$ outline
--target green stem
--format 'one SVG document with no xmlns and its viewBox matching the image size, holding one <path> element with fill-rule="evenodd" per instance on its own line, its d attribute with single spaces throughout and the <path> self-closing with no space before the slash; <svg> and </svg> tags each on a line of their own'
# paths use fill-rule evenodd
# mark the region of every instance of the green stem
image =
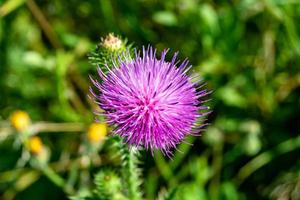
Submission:
<svg viewBox="0 0 300 200">
<path fill-rule="evenodd" d="M 219 199 L 220 183 L 220 179 L 222 166 L 223 156 L 223 143 L 222 143 L 215 145 L 213 148 L 213 155 L 212 168 L 214 172 L 214 174 L 212 178 L 209 187 L 210 200 L 215 200 Z"/>
<path fill-rule="evenodd" d="M 61 177 L 54 171 L 49 167 L 47 166 L 43 167 L 42 166 L 41 170 L 46 177 L 57 186 L 61 188 L 65 191 L 65 182 L 63 178 Z"/>
</svg>

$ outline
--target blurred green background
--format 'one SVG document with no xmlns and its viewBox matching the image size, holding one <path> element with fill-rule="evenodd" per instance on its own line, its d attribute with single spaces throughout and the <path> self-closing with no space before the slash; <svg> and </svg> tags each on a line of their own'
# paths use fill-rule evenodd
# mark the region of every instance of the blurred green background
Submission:
<svg viewBox="0 0 300 200">
<path fill-rule="evenodd" d="M 300 45 L 300 0 L 294 0 L 163 0 L 134 0 L 130 1 L 118 0 L 63 1 L 55 0 L 8 0 L 0 2 L 0 199 L 67 199 L 69 195 L 86 188 L 91 188 L 94 174 L 104 166 L 116 166 L 109 150 L 101 146 L 90 154 L 82 150 L 85 146 L 86 127 L 94 121 L 92 112 L 97 106 L 88 98 L 89 74 L 96 75 L 95 67 L 88 62 L 87 55 L 106 34 L 112 32 L 125 38 L 136 47 L 151 44 L 160 51 L 165 48 L 170 48 L 172 53 L 180 51 L 179 56 L 181 60 L 188 57 L 193 65 L 192 72 L 200 74 L 207 83 L 207 88 L 212 91 L 209 104 L 214 112 L 209 117 L 210 124 L 200 137 L 186 138 L 193 146 L 184 143 L 178 146 L 181 152 L 175 152 L 173 159 L 165 158 L 157 152 L 153 157 L 150 152 L 142 152 L 140 157 L 143 183 L 141 189 L 145 199 L 159 199 L 165 191 L 175 189 L 174 198 L 180 200 L 216 200 L 261 199 L 300 200 L 300 194 Z M 49 154 L 47 160 L 52 171 L 38 169 L 31 155 L 27 154 L 16 140 L 19 134 L 10 125 L 10 115 L 17 110 L 24 110 L 30 117 L 33 124 L 42 124 L 38 134 Z M 53 171 L 66 180 L 68 189 L 64 190 L 59 187 L 60 179 L 50 181 Z M 80 165 L 68 163 L 80 159 Z M 86 159 L 90 165 L 84 165 Z"/>
</svg>

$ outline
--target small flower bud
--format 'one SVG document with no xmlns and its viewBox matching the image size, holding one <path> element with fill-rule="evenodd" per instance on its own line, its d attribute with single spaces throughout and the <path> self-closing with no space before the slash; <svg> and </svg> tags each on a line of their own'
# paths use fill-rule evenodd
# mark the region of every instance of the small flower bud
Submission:
<svg viewBox="0 0 300 200">
<path fill-rule="evenodd" d="M 101 124 L 100 124 L 95 123 L 91 124 L 88 130 L 87 137 L 90 142 L 98 142 L 104 139 L 104 138 L 107 134 L 107 125 L 103 123 Z"/>
<path fill-rule="evenodd" d="M 105 48 L 109 49 L 113 51 L 121 49 L 124 45 L 122 40 L 118 37 L 116 35 L 115 37 L 113 33 L 109 33 L 104 39 L 102 37 L 101 40 L 101 45 Z"/>
<path fill-rule="evenodd" d="M 28 148 L 31 153 L 36 155 L 40 154 L 43 150 L 44 149 L 43 144 L 40 138 L 36 136 L 33 137 L 28 140 Z"/>
<path fill-rule="evenodd" d="M 11 116 L 10 120 L 13 127 L 17 130 L 21 132 L 26 130 L 28 127 L 30 123 L 30 118 L 28 114 L 26 112 L 22 111 L 15 111 Z"/>
</svg>

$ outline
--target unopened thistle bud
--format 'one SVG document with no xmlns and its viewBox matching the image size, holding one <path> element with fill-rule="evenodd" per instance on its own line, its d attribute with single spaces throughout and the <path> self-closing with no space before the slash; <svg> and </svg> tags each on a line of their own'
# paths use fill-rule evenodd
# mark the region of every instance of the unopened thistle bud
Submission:
<svg viewBox="0 0 300 200">
<path fill-rule="evenodd" d="M 114 199 L 123 200 L 128 199 L 124 197 L 122 193 L 122 182 L 119 176 L 113 171 L 109 169 L 103 169 L 105 170 L 101 170 L 95 177 L 96 191 L 95 189 L 96 194 L 104 199 Z"/>
<path fill-rule="evenodd" d="M 122 40 L 118 37 L 116 36 L 112 33 L 108 34 L 105 38 L 101 38 L 101 43 L 99 44 L 103 47 L 112 51 L 118 50 L 122 48 L 124 48 L 124 44 Z"/>
<path fill-rule="evenodd" d="M 107 37 L 101 38 L 101 42 L 96 46 L 98 47 L 87 56 L 92 64 L 102 68 L 103 71 L 105 71 L 105 65 L 112 65 L 112 59 L 116 59 L 121 53 L 132 47 L 129 43 L 128 45 L 126 40 L 121 39 L 121 37 L 116 36 L 112 33 L 111 33 L 106 36 Z"/>
<path fill-rule="evenodd" d="M 94 124 L 91 124 L 89 128 L 87 133 L 87 137 L 90 142 L 98 142 L 104 139 L 107 134 L 107 125 L 102 123 L 100 124 L 96 123 L 92 123 Z"/>
<path fill-rule="evenodd" d="M 14 111 L 16 112 L 12 113 L 10 120 L 13 127 L 17 130 L 21 132 L 26 130 L 30 124 L 30 118 L 28 114 L 26 112 L 22 111 Z"/>
</svg>

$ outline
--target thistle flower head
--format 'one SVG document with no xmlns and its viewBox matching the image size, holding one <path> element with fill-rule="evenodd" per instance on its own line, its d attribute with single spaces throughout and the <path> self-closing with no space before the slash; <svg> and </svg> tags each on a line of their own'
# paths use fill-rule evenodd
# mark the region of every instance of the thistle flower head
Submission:
<svg viewBox="0 0 300 200">
<path fill-rule="evenodd" d="M 199 90 L 199 83 L 193 83 L 191 78 L 187 73 L 191 66 L 188 65 L 188 60 L 183 61 L 181 64 L 176 60 L 177 52 L 173 57 L 171 61 L 165 61 L 167 50 L 162 51 L 160 58 L 156 58 L 156 50 L 149 46 L 147 49 L 143 48 L 142 55 L 136 51 L 134 58 L 131 57 L 129 52 L 122 54 L 124 55 L 114 62 L 111 68 L 107 66 L 109 73 L 105 74 L 99 67 L 98 72 L 102 80 L 99 82 L 95 80 L 91 79 L 93 83 L 100 92 L 95 93 L 91 88 L 91 92 L 100 106 L 104 111 L 103 115 L 107 118 L 107 123 L 115 127 L 114 133 L 123 137 L 128 144 L 136 146 L 142 146 L 152 151 L 157 149 L 169 155 L 171 149 L 176 147 L 188 134 L 199 133 L 199 129 L 204 126 L 197 123 L 197 119 L 205 114 L 202 110 L 206 109 L 202 104 L 201 98 L 207 94 L 206 90 Z"/>
</svg>

